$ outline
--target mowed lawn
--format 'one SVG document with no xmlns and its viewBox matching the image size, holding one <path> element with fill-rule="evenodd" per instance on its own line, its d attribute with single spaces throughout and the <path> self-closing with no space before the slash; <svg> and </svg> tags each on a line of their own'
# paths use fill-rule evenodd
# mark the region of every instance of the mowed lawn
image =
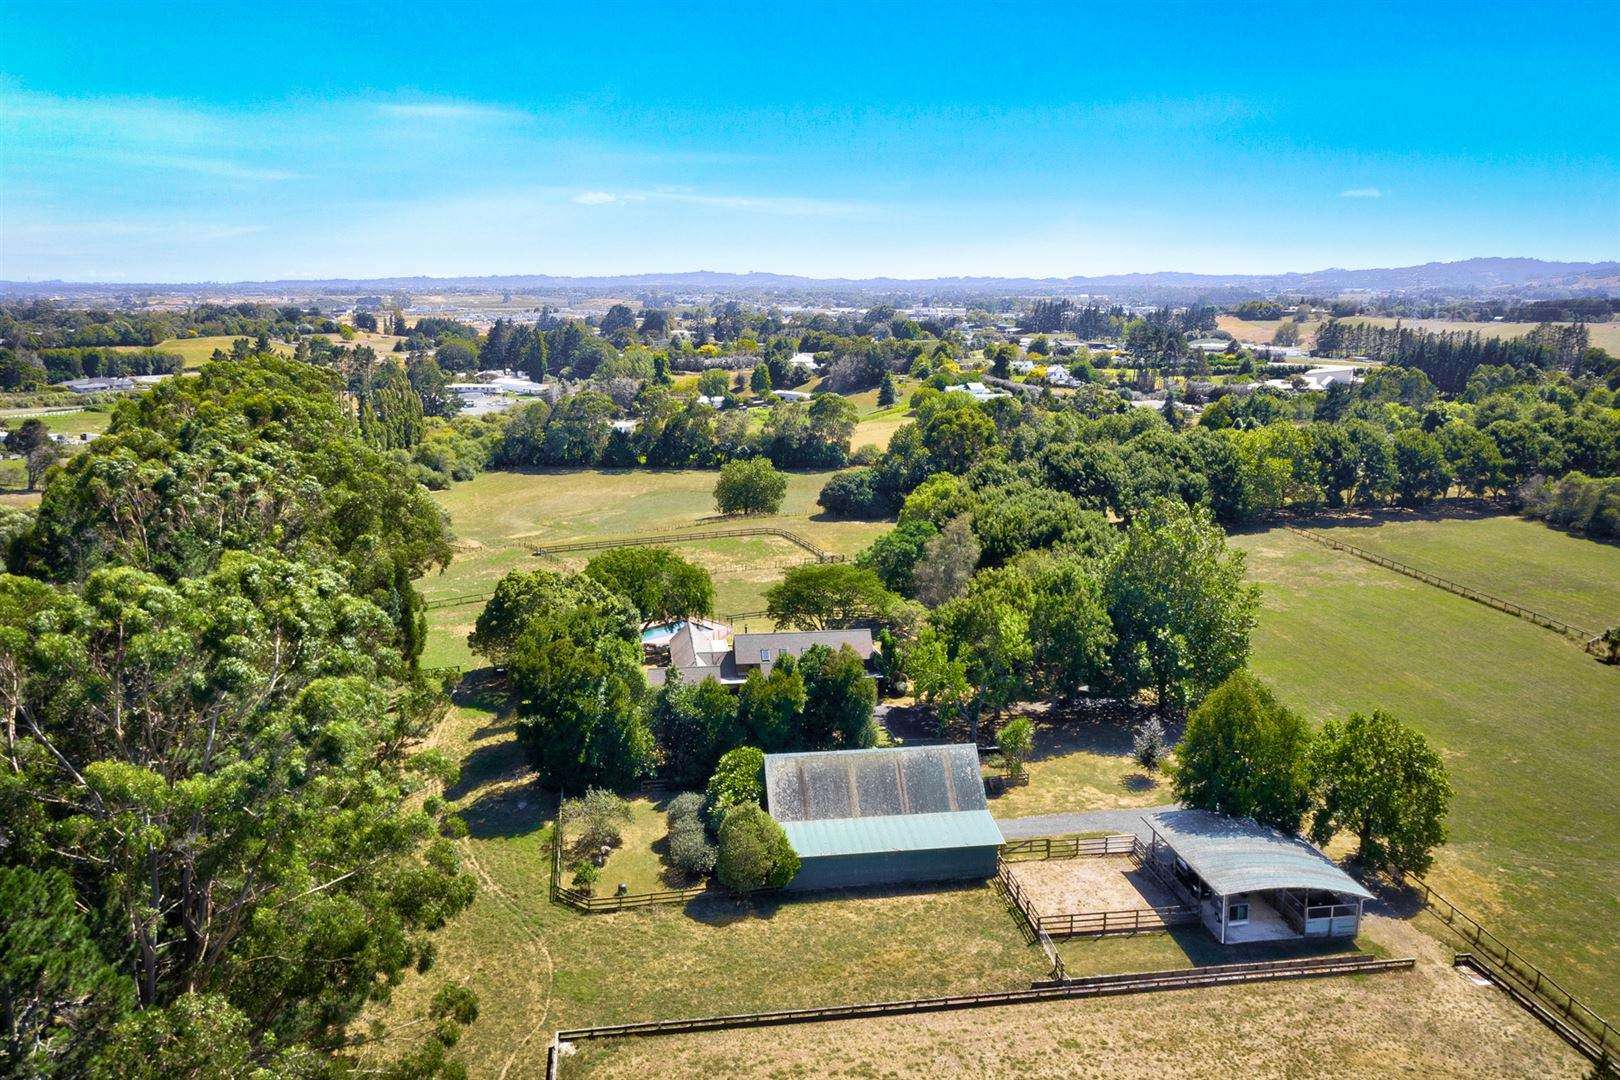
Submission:
<svg viewBox="0 0 1620 1080">
<path fill-rule="evenodd" d="M 1620 546 L 1600 543 L 1552 529 L 1541 523 L 1512 515 L 1484 517 L 1346 521 L 1330 527 L 1310 526 L 1311 530 L 1475 588 L 1597 633 L 1620 622 Z"/>
<path fill-rule="evenodd" d="M 1620 1013 L 1620 696 L 1620 669 L 1605 666 L 1557 634 L 1280 530 L 1234 537 L 1248 556 L 1249 575 L 1264 588 L 1263 609 L 1254 642 L 1252 667 L 1286 699 L 1317 721 L 1382 708 L 1420 729 L 1441 749 L 1457 792 L 1450 819 L 1451 841 L 1441 852 L 1429 881 L 1611 1018 Z M 1461 567 L 1433 565 L 1441 573 Z"/>
<path fill-rule="evenodd" d="M 448 571 L 430 573 L 418 583 L 428 600 L 487 595 L 503 575 L 514 568 L 580 569 L 590 552 L 545 559 L 532 555 L 535 548 L 569 541 L 696 530 L 762 526 L 789 530 L 832 552 L 853 556 L 891 526 L 887 523 L 824 520 L 815 500 L 831 472 L 788 473 L 788 492 L 779 515 L 725 518 L 714 510 L 713 489 L 719 473 L 706 470 L 646 470 L 550 469 L 519 472 L 492 471 L 433 495 L 449 515 L 456 538 L 456 555 Z M 754 537 L 691 541 L 671 546 L 708 569 L 716 580 L 716 610 L 722 614 L 762 609 L 764 592 L 790 567 L 812 559 L 810 553 L 782 539 Z M 474 665 L 464 640 L 482 604 L 475 602 L 435 612 L 426 657 L 432 664 Z"/>
</svg>

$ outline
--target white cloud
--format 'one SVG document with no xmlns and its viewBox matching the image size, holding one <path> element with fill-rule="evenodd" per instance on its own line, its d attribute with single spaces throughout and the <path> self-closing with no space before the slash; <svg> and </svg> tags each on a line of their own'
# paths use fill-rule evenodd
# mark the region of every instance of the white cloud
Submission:
<svg viewBox="0 0 1620 1080">
<path fill-rule="evenodd" d="M 1343 198 L 1364 199 L 1377 199 L 1383 197 L 1384 191 L 1376 187 L 1361 187 L 1348 189 L 1341 192 L 1339 197 Z"/>
<path fill-rule="evenodd" d="M 598 190 L 589 190 L 573 195 L 571 201 L 577 204 L 594 206 L 620 203 L 655 201 L 789 217 L 840 217 L 855 216 L 870 212 L 872 208 L 864 204 L 832 200 L 792 197 L 707 194 L 683 190 L 663 190 L 616 193 Z"/>
<path fill-rule="evenodd" d="M 272 182 L 301 179 L 301 174 L 288 170 L 250 166 L 223 159 L 182 155 L 141 155 L 129 158 L 130 165 L 147 165 L 233 180 Z"/>
<path fill-rule="evenodd" d="M 475 122 L 504 121 L 522 119 L 527 115 L 515 110 L 473 102 L 442 101 L 437 102 L 390 103 L 377 106 L 377 112 L 386 117 L 410 120 L 435 121 Z"/>
</svg>

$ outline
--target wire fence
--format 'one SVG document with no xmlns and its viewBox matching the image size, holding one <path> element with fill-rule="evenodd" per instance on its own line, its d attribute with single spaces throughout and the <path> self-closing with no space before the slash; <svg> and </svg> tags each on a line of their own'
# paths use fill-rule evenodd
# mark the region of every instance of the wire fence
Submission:
<svg viewBox="0 0 1620 1080">
<path fill-rule="evenodd" d="M 1601 640 L 1602 634 L 1561 620 L 1516 603 L 1367 550 L 1293 525 L 1285 525 L 1291 532 L 1331 548 L 1338 550 L 1492 608 L 1552 630 L 1576 641 L 1589 651 L 1596 652 L 1595 643 Z"/>
</svg>

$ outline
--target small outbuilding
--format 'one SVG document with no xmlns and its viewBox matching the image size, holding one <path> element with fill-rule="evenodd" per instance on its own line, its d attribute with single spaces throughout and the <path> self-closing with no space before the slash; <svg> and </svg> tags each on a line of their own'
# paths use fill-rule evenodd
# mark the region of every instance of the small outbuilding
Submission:
<svg viewBox="0 0 1620 1080">
<path fill-rule="evenodd" d="M 960 744 L 766 755 L 765 763 L 767 808 L 786 833 L 802 864 L 789 889 L 804 890 L 989 878 L 995 875 L 1002 834 L 988 810 L 976 746 Z"/>
<path fill-rule="evenodd" d="M 1151 836 L 1144 861 L 1196 911 L 1207 930 L 1223 944 L 1315 937 L 1355 937 L 1365 901 L 1374 895 L 1307 841 L 1245 819 L 1233 818 L 1203 810 L 1185 809 L 1147 815 L 1143 818 Z"/>
</svg>

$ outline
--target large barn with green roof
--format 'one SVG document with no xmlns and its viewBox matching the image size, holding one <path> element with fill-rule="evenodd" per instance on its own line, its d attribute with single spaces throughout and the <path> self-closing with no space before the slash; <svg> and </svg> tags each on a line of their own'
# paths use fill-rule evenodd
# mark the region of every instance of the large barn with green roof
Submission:
<svg viewBox="0 0 1620 1080">
<path fill-rule="evenodd" d="M 806 890 L 994 877 L 1002 836 L 987 807 L 976 747 L 968 744 L 766 755 L 765 768 L 767 809 L 782 826 L 802 864 L 790 888 Z"/>
</svg>

